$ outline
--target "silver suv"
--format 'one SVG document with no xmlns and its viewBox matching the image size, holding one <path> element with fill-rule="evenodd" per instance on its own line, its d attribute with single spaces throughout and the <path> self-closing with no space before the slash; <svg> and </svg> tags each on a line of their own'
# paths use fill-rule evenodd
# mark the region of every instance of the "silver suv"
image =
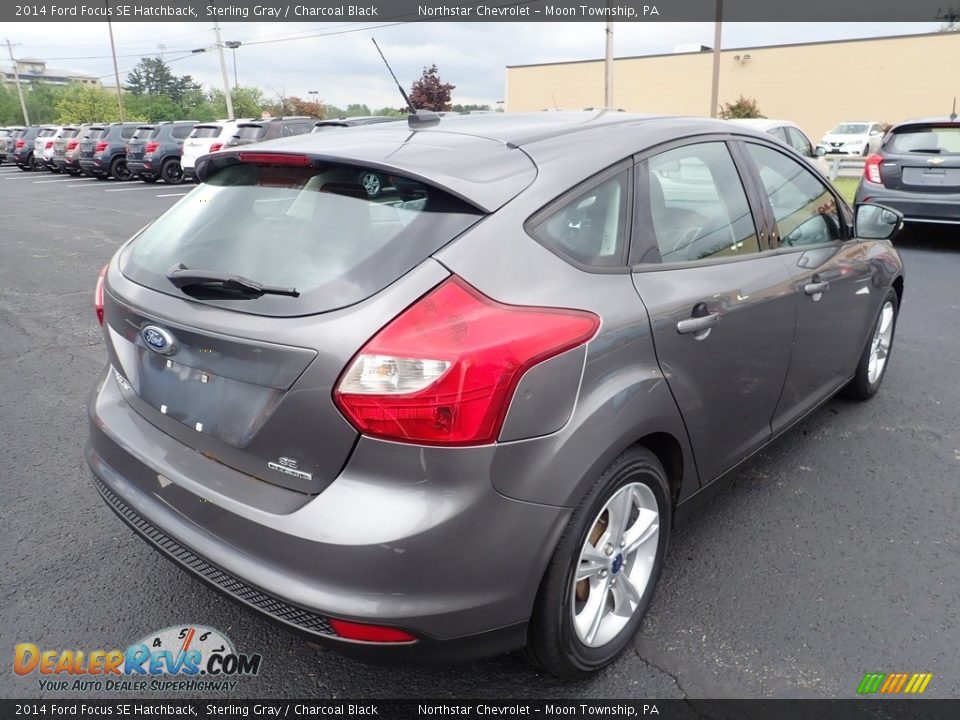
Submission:
<svg viewBox="0 0 960 720">
<path fill-rule="evenodd" d="M 704 496 L 701 491 L 840 391 L 864 400 L 877 392 L 886 370 L 903 288 L 903 266 L 889 239 L 901 225 L 899 213 L 866 203 L 856 214 L 803 157 L 768 135 L 724 122 L 600 112 L 436 118 L 304 135 L 203 156 L 196 167 L 201 185 L 119 249 L 101 274 L 95 302 L 109 359 L 91 397 L 87 457 L 102 498 L 133 529 L 176 563 L 247 606 L 345 652 L 436 660 L 527 648 L 533 661 L 560 677 L 580 677 L 607 664 L 630 643 L 651 601 L 676 515 Z M 394 178 L 375 198 L 355 181 L 365 168 Z"/>
</svg>

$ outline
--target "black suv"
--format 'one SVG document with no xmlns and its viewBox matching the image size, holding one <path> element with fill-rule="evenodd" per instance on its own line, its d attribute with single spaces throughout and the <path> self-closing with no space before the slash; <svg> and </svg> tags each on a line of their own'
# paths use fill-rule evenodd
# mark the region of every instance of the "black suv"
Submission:
<svg viewBox="0 0 960 720">
<path fill-rule="evenodd" d="M 41 159 L 34 157 L 34 143 L 42 128 L 38 126 L 33 126 L 20 130 L 14 131 L 11 137 L 13 143 L 9 157 L 11 161 L 24 171 L 41 170 L 45 167 Z"/>
<path fill-rule="evenodd" d="M 907 222 L 943 224 L 960 224 L 960 120 L 955 116 L 932 118 L 906 121 L 891 128 L 878 152 L 866 158 L 863 175 L 856 193 L 856 205 L 871 202 L 891 207 L 901 212 Z"/>
<path fill-rule="evenodd" d="M 279 138 L 310 133 L 313 129 L 316 118 L 304 116 L 295 116 L 263 119 L 239 124 L 236 132 L 226 144 L 226 148 Z"/>
<path fill-rule="evenodd" d="M 84 174 L 104 181 L 111 176 L 118 180 L 129 180 L 131 175 L 126 162 L 126 144 L 134 135 L 142 123 L 128 123 L 95 124 L 91 129 L 86 139 L 79 144 L 79 164 Z"/>
<path fill-rule="evenodd" d="M 128 168 L 132 175 L 150 184 L 161 178 L 168 184 L 178 184 L 183 181 L 184 175 L 180 162 L 184 140 L 189 136 L 198 121 L 168 121 L 154 124 L 141 126 L 127 145 L 126 156 Z"/>
</svg>

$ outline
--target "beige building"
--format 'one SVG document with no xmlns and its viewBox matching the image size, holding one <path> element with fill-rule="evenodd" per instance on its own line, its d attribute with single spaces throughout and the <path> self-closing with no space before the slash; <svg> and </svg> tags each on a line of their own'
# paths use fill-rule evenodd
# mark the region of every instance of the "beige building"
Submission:
<svg viewBox="0 0 960 720">
<path fill-rule="evenodd" d="M 732 49 L 721 51 L 719 103 L 735 102 L 739 96 L 755 99 L 766 117 L 791 120 L 801 126 L 814 142 L 841 120 L 874 120 L 891 123 L 913 117 L 949 114 L 955 95 L 960 103 L 960 32 L 942 33 Z M 698 51 L 619 58 L 614 61 L 614 105 L 627 111 L 706 116 L 710 114 L 712 51 L 707 47 Z M 604 61 L 598 60 L 506 67 L 506 111 L 536 111 L 555 108 L 570 110 L 604 106 Z"/>
</svg>

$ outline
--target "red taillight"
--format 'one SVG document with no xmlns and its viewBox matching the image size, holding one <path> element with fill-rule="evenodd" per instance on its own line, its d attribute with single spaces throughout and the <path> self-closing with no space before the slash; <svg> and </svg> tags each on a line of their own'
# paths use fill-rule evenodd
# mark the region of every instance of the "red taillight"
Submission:
<svg viewBox="0 0 960 720">
<path fill-rule="evenodd" d="M 145 154 L 151 154 L 155 152 L 159 147 L 159 142 L 151 141 L 146 144 L 145 149 Z"/>
<path fill-rule="evenodd" d="M 15 149 L 20 149 L 24 147 L 26 143 L 27 142 L 23 139 L 17 139 L 15 145 Z"/>
<path fill-rule="evenodd" d="M 879 154 L 872 154 L 866 159 L 864 167 L 864 176 L 868 181 L 879 184 L 882 184 L 881 165 L 883 161 L 883 156 Z"/>
<path fill-rule="evenodd" d="M 95 155 L 103 152 L 108 148 L 108 142 L 98 142 L 95 148 Z"/>
<path fill-rule="evenodd" d="M 52 141 L 47 141 L 45 145 L 45 149 L 49 149 L 53 148 L 54 142 Z"/>
<path fill-rule="evenodd" d="M 78 140 L 70 140 L 67 145 L 66 147 L 66 151 L 71 151 L 75 150 L 78 144 Z"/>
<path fill-rule="evenodd" d="M 382 329 L 361 349 L 341 378 L 333 396 L 338 407 L 358 430 L 371 436 L 413 443 L 448 445 L 474 445 L 495 441 L 517 384 L 528 368 L 590 340 L 599 326 L 599 318 L 589 311 L 505 305 L 492 300 L 455 275 L 413 304 Z"/>
<path fill-rule="evenodd" d="M 209 148 L 209 152 L 214 152 L 218 151 L 223 147 L 223 143 L 212 143 Z"/>
<path fill-rule="evenodd" d="M 329 623 L 331 627 L 339 637 L 347 639 L 371 642 L 393 643 L 415 641 L 416 637 L 405 631 L 395 628 L 362 623 L 358 623 L 334 618 L 330 618 Z"/>
<path fill-rule="evenodd" d="M 96 282 L 94 300 L 94 307 L 99 324 L 102 326 L 104 318 L 104 287 L 105 277 L 109 264 L 103 267 L 100 271 Z"/>
<path fill-rule="evenodd" d="M 311 159 L 305 155 L 276 153 L 250 152 L 239 152 L 238 159 L 242 162 L 255 164 L 306 167 L 311 165 Z"/>
</svg>

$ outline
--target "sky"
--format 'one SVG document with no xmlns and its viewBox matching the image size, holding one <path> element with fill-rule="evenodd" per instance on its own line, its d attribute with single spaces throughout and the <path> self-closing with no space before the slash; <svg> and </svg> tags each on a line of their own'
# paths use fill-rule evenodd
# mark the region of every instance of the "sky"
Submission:
<svg viewBox="0 0 960 720">
<path fill-rule="evenodd" d="M 294 95 L 307 99 L 314 89 L 322 101 L 344 108 L 349 103 L 366 103 L 371 109 L 404 104 L 370 39 L 375 37 L 404 87 L 408 88 L 426 65 L 437 64 L 442 81 L 454 83 L 453 103 L 494 104 L 504 96 L 505 66 L 510 65 L 602 58 L 604 51 L 604 22 L 589 23 L 407 23 L 383 26 L 372 23 L 221 23 L 222 39 L 244 43 L 236 52 L 239 85 L 260 87 L 269 98 Z M 113 26 L 122 81 L 141 56 L 163 56 L 177 75 L 189 74 L 205 85 L 223 87 L 217 52 L 192 53 L 193 49 L 216 47 L 213 27 L 205 23 L 151 23 L 115 22 Z M 102 77 L 104 84 L 114 85 L 107 23 L 7 23 L 2 32 L 15 45 L 14 56 L 47 59 L 49 67 L 76 70 Z M 727 48 L 936 31 L 937 23 L 858 23 L 724 23 L 722 47 Z M 710 46 L 713 42 L 713 23 L 665 23 L 623 22 L 614 24 L 615 56 L 643 55 L 672 52 L 676 45 L 693 43 Z M 233 83 L 232 51 L 226 50 L 229 81 Z"/>
</svg>

